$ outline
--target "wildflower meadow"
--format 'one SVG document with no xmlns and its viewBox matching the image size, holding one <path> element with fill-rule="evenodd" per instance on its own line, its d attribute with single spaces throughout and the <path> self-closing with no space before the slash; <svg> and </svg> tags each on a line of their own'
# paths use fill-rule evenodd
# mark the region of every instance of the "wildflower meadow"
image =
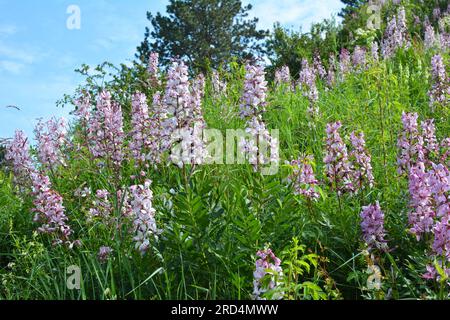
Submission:
<svg viewBox="0 0 450 320">
<path fill-rule="evenodd" d="M 233 300 L 450 299 L 450 5 L 445 1 L 365 1 L 351 13 L 354 17 L 341 23 L 351 31 L 351 40 L 329 52 L 319 45 L 293 60 L 232 59 L 218 67 L 195 68 L 195 63 L 175 53 L 167 62 L 154 50 L 131 67 L 102 65 L 93 70 L 84 65 L 79 71 L 84 79 L 75 93 L 69 92 L 57 105 L 71 111 L 71 119 L 52 117 L 36 121 L 32 137 L 17 127 L 14 135 L 2 142 L 0 173 L 0 299 L 42 299 Z M 379 11 L 379 28 L 366 27 L 374 2 Z M 362 27 L 352 26 L 359 19 Z"/>
</svg>

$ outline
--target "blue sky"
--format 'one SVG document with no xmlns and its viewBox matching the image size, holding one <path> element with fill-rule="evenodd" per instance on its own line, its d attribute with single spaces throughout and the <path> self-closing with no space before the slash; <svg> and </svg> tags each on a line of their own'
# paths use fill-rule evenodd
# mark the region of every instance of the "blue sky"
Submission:
<svg viewBox="0 0 450 320">
<path fill-rule="evenodd" d="M 72 93 L 81 79 L 72 71 L 84 63 L 94 66 L 106 60 L 116 64 L 132 60 L 137 46 L 143 38 L 144 30 L 149 23 L 146 19 L 146 12 L 164 12 L 168 1 L 162 0 L 51 0 L 44 1 L 28 0 L 0 0 L 0 137 L 11 137 L 16 128 L 23 129 L 30 137 L 37 118 L 48 118 L 54 115 L 68 117 L 70 110 L 56 107 L 55 102 L 66 93 Z M 251 3 L 254 7 L 251 14 L 260 18 L 260 27 L 270 29 L 276 20 L 287 27 L 308 29 L 312 22 L 327 18 L 341 9 L 341 0 L 244 0 L 243 3 Z M 69 30 L 66 24 L 69 15 L 66 9 L 71 5 L 76 5 L 81 9 L 80 29 Z M 22 111 L 4 107 L 8 105 L 18 105 Z"/>
</svg>

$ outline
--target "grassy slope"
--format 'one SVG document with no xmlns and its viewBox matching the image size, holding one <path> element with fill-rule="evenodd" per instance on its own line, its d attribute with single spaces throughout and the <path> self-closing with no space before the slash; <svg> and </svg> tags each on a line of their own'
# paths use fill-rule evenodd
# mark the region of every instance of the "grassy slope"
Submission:
<svg viewBox="0 0 450 320">
<path fill-rule="evenodd" d="M 291 239 L 295 237 L 311 251 L 323 256 L 320 271 L 303 276 L 323 286 L 327 276 L 333 278 L 345 298 L 359 298 L 364 284 L 363 273 L 367 267 L 361 249 L 359 218 L 361 207 L 379 200 L 386 215 L 386 225 L 391 253 L 382 257 L 380 264 L 388 270 L 390 265 L 396 266 L 386 286 L 392 288 L 396 297 L 418 297 L 426 291 L 418 274 L 423 272 L 426 245 L 418 243 L 406 230 L 408 204 L 407 181 L 396 174 L 397 135 L 401 129 L 401 111 L 418 111 L 421 120 L 435 117 L 438 138 L 450 136 L 448 110 L 429 111 L 427 94 L 430 55 L 422 52 L 399 52 L 395 60 L 374 65 L 365 71 L 349 75 L 346 80 L 327 92 L 321 87 L 319 104 L 321 116 L 312 127 L 306 114 L 307 100 L 298 93 L 288 93 L 281 88 L 271 91 L 265 119 L 269 127 L 279 129 L 282 162 L 303 153 L 314 154 L 318 179 L 323 180 L 323 154 L 326 123 L 339 120 L 343 122 L 343 137 L 355 129 L 364 131 L 372 159 L 376 183 L 375 188 L 353 197 L 345 196 L 340 207 L 336 195 L 323 186 L 325 197 L 310 208 L 300 197 L 295 197 L 285 181 L 287 170 L 282 167 L 276 176 L 263 176 L 253 172 L 250 166 L 209 165 L 197 168 L 190 180 L 185 180 L 182 170 L 172 166 L 149 170 L 153 185 L 159 225 L 165 231 L 151 253 L 142 258 L 134 250 L 130 238 L 113 232 L 102 224 L 86 224 L 85 214 L 89 205 L 73 198 L 73 191 L 84 182 L 93 188 L 113 188 L 107 177 L 99 174 L 97 169 L 86 160 L 74 160 L 69 168 L 56 174 L 55 187 L 64 197 L 70 223 L 83 243 L 83 247 L 72 251 L 62 248 L 52 248 L 46 238 L 32 233 L 36 226 L 31 221 L 31 199 L 21 201 L 15 197 L 6 176 L 1 175 L 0 214 L 0 298 L 97 298 L 180 299 L 250 298 L 255 252 L 269 242 L 276 254 L 291 245 Z M 243 128 L 244 123 L 236 117 L 243 76 L 231 75 L 228 96 L 218 100 L 207 95 L 204 102 L 205 117 L 209 127 L 218 129 Z M 73 264 L 82 268 L 83 283 L 80 292 L 66 290 L 66 267 Z M 103 266 L 98 263 L 96 254 L 100 245 L 110 245 L 114 250 L 113 259 Z M 128 177 L 133 170 L 131 166 L 124 169 L 123 176 Z M 121 184 L 130 185 L 131 181 L 125 179 Z"/>
</svg>

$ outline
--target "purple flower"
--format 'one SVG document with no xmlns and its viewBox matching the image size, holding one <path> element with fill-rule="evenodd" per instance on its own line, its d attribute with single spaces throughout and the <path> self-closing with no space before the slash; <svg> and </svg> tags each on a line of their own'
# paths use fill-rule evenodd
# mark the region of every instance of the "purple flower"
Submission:
<svg viewBox="0 0 450 320">
<path fill-rule="evenodd" d="M 7 145 L 6 150 L 6 154 L 5 159 L 11 162 L 14 175 L 14 179 L 17 184 L 23 187 L 29 185 L 30 177 L 30 173 L 34 170 L 32 160 L 29 153 L 29 147 L 28 140 L 24 132 L 20 130 L 16 130 L 13 140 Z"/>
<path fill-rule="evenodd" d="M 363 189 L 367 183 L 368 187 L 372 188 L 374 184 L 374 179 L 372 169 L 371 161 L 371 157 L 367 150 L 363 131 L 358 134 L 351 132 L 350 139 L 353 146 L 353 150 L 351 151 L 350 156 L 353 162 L 353 178 L 354 182 L 355 190 L 359 189 Z"/>
<path fill-rule="evenodd" d="M 408 217 L 409 223 L 411 227 L 410 232 L 415 235 L 418 240 L 420 240 L 423 234 L 431 231 L 434 224 L 434 220 L 436 213 L 433 204 L 433 192 L 430 179 L 430 175 L 426 172 L 424 162 L 420 162 L 411 168 L 409 174 L 409 191 L 411 199 L 410 202 L 410 206 L 411 210 Z"/>
<path fill-rule="evenodd" d="M 366 50 L 363 48 L 359 46 L 354 47 L 354 51 L 352 57 L 352 62 L 353 66 L 357 68 L 364 69 L 366 64 Z"/>
<path fill-rule="evenodd" d="M 433 280 L 439 282 L 441 281 L 441 277 L 436 268 L 434 265 L 427 265 L 426 268 L 427 271 L 422 277 L 427 280 Z M 450 278 L 450 268 L 447 268 L 444 262 L 440 260 L 438 260 L 437 263 L 442 270 L 444 271 L 448 278 L 449 276 Z"/>
<path fill-rule="evenodd" d="M 163 103 L 169 114 L 173 116 L 176 127 L 180 128 L 183 127 L 191 122 L 193 117 L 193 112 L 191 102 L 191 95 L 189 89 L 188 67 L 181 61 L 173 61 L 168 71 L 167 78 L 166 92 L 164 96 Z"/>
<path fill-rule="evenodd" d="M 418 160 L 425 158 L 424 153 L 423 143 L 423 139 L 420 135 L 417 122 L 418 118 L 418 113 L 407 113 L 403 112 L 402 116 L 403 128 L 402 132 L 398 140 L 397 145 L 399 150 L 399 154 L 397 158 L 398 170 L 398 174 L 407 173 L 413 164 Z"/>
<path fill-rule="evenodd" d="M 171 162 L 181 168 L 185 165 L 198 165 L 204 163 L 204 162 L 208 155 L 203 138 L 203 132 L 204 126 L 200 121 L 192 127 L 187 127 L 175 130 L 171 138 L 178 143 L 172 149 L 169 158 Z"/>
<path fill-rule="evenodd" d="M 185 164 L 198 164 L 203 162 L 206 155 L 206 150 L 203 142 L 202 133 L 205 126 L 201 106 L 202 98 L 204 94 L 205 84 L 205 80 L 203 75 L 198 76 L 194 81 L 191 89 L 188 77 L 188 68 L 182 61 L 174 61 L 168 72 L 168 80 L 165 94 L 163 104 L 166 109 L 169 117 L 161 123 L 162 129 L 162 139 L 168 148 L 172 147 L 170 157 L 171 161 L 181 167 Z"/>
<path fill-rule="evenodd" d="M 436 256 L 440 256 L 450 262 L 450 227 L 449 214 L 445 215 L 433 228 L 434 240 L 432 247 L 433 252 Z"/>
<path fill-rule="evenodd" d="M 65 121 L 62 117 L 61 119 L 51 119 L 46 122 L 39 121 L 34 130 L 37 143 L 37 155 L 40 162 L 44 167 L 51 170 L 55 168 L 60 164 L 64 164 L 64 160 L 61 149 L 66 144 L 66 126 Z"/>
<path fill-rule="evenodd" d="M 155 52 L 151 52 L 149 58 L 147 70 L 150 77 L 150 82 L 153 87 L 160 85 L 159 74 L 159 67 L 158 69 L 159 61 L 159 54 Z"/>
<path fill-rule="evenodd" d="M 321 58 L 319 52 L 316 51 L 314 55 L 313 62 L 313 66 L 315 74 L 320 78 L 320 79 L 325 80 L 327 76 L 327 73 L 325 67 L 323 66 Z"/>
<path fill-rule="evenodd" d="M 105 246 L 103 246 L 99 248 L 98 256 L 97 254 L 99 260 L 101 263 L 105 263 L 109 258 L 109 257 L 113 250 L 112 249 L 112 248 Z"/>
<path fill-rule="evenodd" d="M 336 79 L 336 58 L 334 54 L 330 54 L 329 61 L 329 67 L 328 69 L 326 81 L 327 81 L 327 86 L 331 88 L 332 87 L 334 86 Z"/>
<path fill-rule="evenodd" d="M 442 217 L 450 213 L 450 171 L 445 165 L 441 164 L 436 164 L 432 163 L 432 168 L 429 172 L 430 180 L 430 185 L 434 200 L 436 211 L 437 217 Z"/>
<path fill-rule="evenodd" d="M 433 19 L 437 21 L 437 19 L 438 21 L 441 15 L 441 11 L 439 7 L 437 7 L 433 9 Z"/>
<path fill-rule="evenodd" d="M 426 23 L 425 24 L 424 43 L 426 49 L 430 49 L 436 47 L 436 45 L 437 45 L 441 44 L 437 41 L 435 32 L 433 26 L 428 22 Z"/>
<path fill-rule="evenodd" d="M 450 138 L 447 138 L 442 140 L 440 145 L 441 151 L 441 157 L 440 159 L 441 163 L 446 164 L 449 168 L 450 166 Z"/>
<path fill-rule="evenodd" d="M 193 110 L 193 114 L 194 120 L 196 124 L 200 124 L 200 123 L 204 124 L 204 121 L 202 109 L 202 100 L 205 94 L 205 79 L 204 75 L 200 73 L 194 80 L 193 83 L 191 90 L 191 101 Z"/>
<path fill-rule="evenodd" d="M 168 116 L 167 110 L 163 104 L 161 100 L 161 96 L 160 92 L 156 92 L 153 96 L 152 111 L 152 115 L 149 119 L 149 134 L 151 137 L 149 146 L 150 152 L 146 157 L 151 160 L 158 163 L 161 161 L 161 156 L 164 151 L 169 149 L 170 145 L 170 136 L 173 129 L 173 122 Z"/>
<path fill-rule="evenodd" d="M 96 199 L 92 203 L 93 207 L 89 211 L 88 222 L 96 218 L 100 218 L 101 220 L 106 222 L 112 215 L 113 210 L 113 206 L 109 199 L 110 193 L 106 190 L 102 189 L 96 191 Z"/>
<path fill-rule="evenodd" d="M 340 194 L 348 191 L 352 192 L 354 189 L 352 178 L 351 164 L 350 163 L 347 148 L 338 131 L 342 126 L 341 122 L 336 122 L 327 124 L 326 134 L 327 132 L 326 146 L 326 150 L 324 159 L 326 176 L 332 187 L 335 190 Z"/>
<path fill-rule="evenodd" d="M 382 54 L 385 59 L 393 56 L 397 49 L 402 48 L 409 48 L 410 44 L 408 30 L 406 23 L 406 15 L 404 7 L 400 7 L 398 11 L 397 16 L 393 16 L 388 23 L 384 36 L 381 47 Z"/>
<path fill-rule="evenodd" d="M 340 79 L 342 82 L 345 78 L 345 75 L 349 73 L 351 70 L 351 59 L 349 51 L 345 48 L 344 47 L 341 51 L 340 55 L 339 68 L 339 73 Z"/>
<path fill-rule="evenodd" d="M 205 77 L 200 73 L 194 80 L 190 89 L 189 82 L 187 87 L 188 91 L 185 95 L 183 99 L 187 99 L 185 118 L 174 118 L 174 122 L 182 125 L 173 130 L 170 137 L 171 151 L 169 158 L 172 162 L 181 168 L 185 165 L 196 165 L 204 163 L 207 156 L 207 152 L 203 137 L 203 129 L 207 126 L 203 117 L 202 105 L 202 101 L 205 91 Z M 180 83 L 184 87 L 180 90 L 185 91 L 185 85 Z"/>
<path fill-rule="evenodd" d="M 361 225 L 364 240 L 370 249 L 378 248 L 383 250 L 387 249 L 386 240 L 384 239 L 386 234 L 384 227 L 384 213 L 382 212 L 378 200 L 376 203 L 362 208 L 363 209 L 360 215 L 362 220 Z"/>
<path fill-rule="evenodd" d="M 48 234 L 53 234 L 55 237 L 54 244 L 59 244 L 63 243 L 70 244 L 69 238 L 72 233 L 71 227 L 66 224 L 68 219 L 65 213 L 65 209 L 63 205 L 63 199 L 59 193 L 51 189 L 51 185 L 49 177 L 36 172 L 32 172 L 31 177 L 33 184 L 33 188 L 32 193 L 35 198 L 33 202 L 34 206 L 33 211 L 35 214 L 34 221 L 43 223 L 38 229 L 38 232 Z"/>
<path fill-rule="evenodd" d="M 282 66 L 281 68 L 276 70 L 275 75 L 275 83 L 278 87 L 279 86 L 283 84 L 288 85 L 291 83 L 291 79 L 289 67 L 287 66 Z"/>
<path fill-rule="evenodd" d="M 265 110 L 266 103 L 267 89 L 267 83 L 265 79 L 265 73 L 263 67 L 258 65 L 254 65 L 246 64 L 246 73 L 244 85 L 244 92 L 241 101 L 240 110 L 240 114 L 242 118 L 251 118 L 254 116 L 262 114 Z"/>
<path fill-rule="evenodd" d="M 82 125 L 83 130 L 86 130 L 91 116 L 91 106 L 90 108 L 91 100 L 89 94 L 83 94 L 81 97 L 75 100 L 76 109 L 74 113 L 78 118 L 81 122 L 81 127 Z"/>
<path fill-rule="evenodd" d="M 82 198 L 86 198 L 91 195 L 91 188 L 89 187 L 84 187 L 82 190 L 81 187 L 74 191 L 74 196 L 77 197 Z"/>
<path fill-rule="evenodd" d="M 248 65 L 246 67 L 246 76 L 244 84 L 244 92 L 241 99 L 240 112 L 241 117 L 247 119 L 247 126 L 246 130 L 247 136 L 242 138 L 239 143 L 240 150 L 253 166 L 256 172 L 261 165 L 267 164 L 271 162 L 278 162 L 278 141 L 270 135 L 262 118 L 262 115 L 265 110 L 267 90 L 267 83 L 265 80 L 265 72 L 261 66 Z M 270 149 L 271 155 L 268 157 L 265 150 Z"/>
<path fill-rule="evenodd" d="M 147 167 L 150 165 L 145 161 L 160 162 L 161 145 L 161 141 L 160 137 L 161 131 L 160 127 L 161 119 L 164 115 L 161 114 L 162 105 L 161 105 L 159 92 L 154 94 L 152 107 L 153 111 L 153 115 L 149 117 L 149 112 L 145 94 L 137 93 L 132 96 L 132 122 L 131 139 L 129 147 L 135 160 L 137 161 L 136 165 L 143 164 Z"/>
<path fill-rule="evenodd" d="M 444 32 L 441 31 L 440 35 L 439 36 L 439 47 L 443 50 L 448 50 L 450 47 L 450 33 Z"/>
<path fill-rule="evenodd" d="M 250 164 L 252 164 L 255 172 L 262 166 L 271 163 L 278 163 L 279 159 L 278 146 L 278 140 L 271 136 L 265 124 L 260 117 L 256 116 L 247 121 L 247 126 L 246 131 L 247 137 L 241 139 L 239 146 L 241 151 L 248 160 Z M 270 155 L 266 154 L 270 151 Z"/>
<path fill-rule="evenodd" d="M 91 152 L 94 158 L 102 159 L 110 161 L 117 167 L 119 167 L 124 157 L 123 152 L 123 145 L 124 137 L 122 111 L 121 106 L 112 100 L 109 92 L 103 91 L 100 94 L 97 100 L 97 110 L 90 120 L 89 125 L 88 132 Z"/>
<path fill-rule="evenodd" d="M 148 180 L 142 185 L 134 185 L 129 188 L 131 196 L 131 201 L 130 203 L 132 211 L 134 215 L 134 223 L 133 221 L 135 235 L 134 238 L 135 243 L 135 248 L 140 251 L 143 256 L 146 253 L 150 246 L 150 242 L 151 238 L 156 238 L 162 232 L 157 227 L 155 219 L 155 210 L 152 205 L 153 194 L 150 188 L 151 182 L 152 181 Z"/>
<path fill-rule="evenodd" d="M 302 195 L 311 200 L 315 200 L 320 198 L 317 188 L 319 182 L 315 177 L 312 166 L 311 164 L 314 160 L 312 156 L 306 156 L 297 160 L 293 160 L 290 164 L 293 168 L 293 173 L 288 177 L 288 181 L 293 183 L 294 194 L 298 195 Z"/>
<path fill-rule="evenodd" d="M 442 56 L 438 54 L 432 57 L 431 63 L 432 67 L 431 73 L 432 79 L 432 86 L 428 94 L 430 98 L 430 106 L 433 111 L 437 104 L 438 105 L 446 106 L 449 105 L 450 99 L 450 80 L 446 73 L 445 67 Z"/>
<path fill-rule="evenodd" d="M 308 62 L 305 58 L 302 61 L 302 69 L 299 76 L 299 84 L 304 96 L 308 98 L 309 104 L 308 112 L 312 117 L 317 116 L 319 112 L 317 104 L 319 97 L 319 93 L 316 84 L 316 74 L 314 68 L 310 67 Z"/>
<path fill-rule="evenodd" d="M 422 135 L 423 143 L 423 148 L 424 156 L 425 160 L 429 160 L 431 155 L 433 154 L 437 154 L 439 151 L 439 144 L 436 138 L 435 130 L 434 119 L 431 119 L 421 122 Z"/>
<path fill-rule="evenodd" d="M 129 149 L 131 150 L 133 158 L 139 163 L 143 163 L 146 159 L 144 147 L 151 138 L 149 134 L 149 130 L 148 126 L 149 122 L 149 116 L 148 107 L 145 94 L 137 92 L 132 97 L 132 116 L 131 123 L 132 127 L 131 134 L 131 140 L 129 144 Z"/>
<path fill-rule="evenodd" d="M 225 94 L 227 89 L 227 83 L 224 81 L 220 79 L 220 76 L 218 71 L 214 70 L 212 73 L 211 80 L 213 90 L 215 95 L 217 96 L 223 94 Z"/>
<path fill-rule="evenodd" d="M 271 249 L 267 249 L 256 252 L 259 259 L 257 259 L 255 264 L 256 268 L 253 274 L 254 278 L 253 283 L 254 288 L 253 293 L 253 300 L 264 300 L 264 294 L 272 290 L 276 289 L 276 287 L 280 285 L 280 280 L 283 276 L 283 271 L 281 267 L 281 260 L 275 256 Z M 277 293 L 273 295 L 273 299 L 282 299 L 282 294 Z"/>
<path fill-rule="evenodd" d="M 379 60 L 379 46 L 377 41 L 373 41 L 371 47 L 371 56 L 374 62 Z"/>
<path fill-rule="evenodd" d="M 189 87 L 188 68 L 182 61 L 174 60 L 168 70 L 166 90 L 163 100 L 163 104 L 172 120 L 174 127 L 173 129 L 189 126 L 193 118 L 193 112 L 191 100 L 191 96 Z"/>
</svg>

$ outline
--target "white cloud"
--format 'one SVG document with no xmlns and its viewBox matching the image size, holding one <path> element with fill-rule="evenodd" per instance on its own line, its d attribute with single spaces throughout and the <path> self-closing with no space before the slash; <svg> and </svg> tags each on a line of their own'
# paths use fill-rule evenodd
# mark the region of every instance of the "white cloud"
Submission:
<svg viewBox="0 0 450 320">
<path fill-rule="evenodd" d="M 303 31 L 308 31 L 313 22 L 319 22 L 325 18 L 330 18 L 333 13 L 338 13 L 342 7 L 340 0 L 259 0 L 257 1 L 250 1 L 253 6 L 251 13 L 252 17 L 259 17 L 259 27 L 266 29 L 271 29 L 275 22 L 280 22 L 283 26 L 290 27 L 299 28 L 301 27 Z"/>
<path fill-rule="evenodd" d="M 13 35 L 17 32 L 17 28 L 13 25 L 0 25 L 0 36 L 8 36 Z"/>
<path fill-rule="evenodd" d="M 0 69 L 12 74 L 17 75 L 21 73 L 25 67 L 25 64 L 17 62 L 5 60 L 0 60 Z"/>
<path fill-rule="evenodd" d="M 144 29 L 147 24 L 145 12 L 137 14 L 133 10 L 129 12 L 121 12 L 119 8 L 105 1 L 99 1 L 94 4 L 90 10 L 96 10 L 104 13 L 101 19 L 98 20 L 95 25 L 97 37 L 91 42 L 91 47 L 96 50 L 102 51 L 109 50 L 123 50 L 124 47 L 132 47 L 133 51 L 130 57 L 133 57 L 135 49 L 139 44 L 142 41 Z M 125 53 L 129 54 L 128 49 Z"/>
<path fill-rule="evenodd" d="M 17 60 L 22 62 L 23 63 L 29 64 L 33 63 L 36 59 L 37 58 L 35 53 L 34 53 L 30 50 L 19 48 L 7 45 L 0 42 L 0 57 Z"/>
<path fill-rule="evenodd" d="M 1 69 L 15 75 L 17 75 L 21 73 L 25 70 L 27 66 L 31 65 L 37 61 L 45 56 L 41 51 L 27 45 L 25 46 L 10 45 L 0 41 L 0 69 Z"/>
</svg>

